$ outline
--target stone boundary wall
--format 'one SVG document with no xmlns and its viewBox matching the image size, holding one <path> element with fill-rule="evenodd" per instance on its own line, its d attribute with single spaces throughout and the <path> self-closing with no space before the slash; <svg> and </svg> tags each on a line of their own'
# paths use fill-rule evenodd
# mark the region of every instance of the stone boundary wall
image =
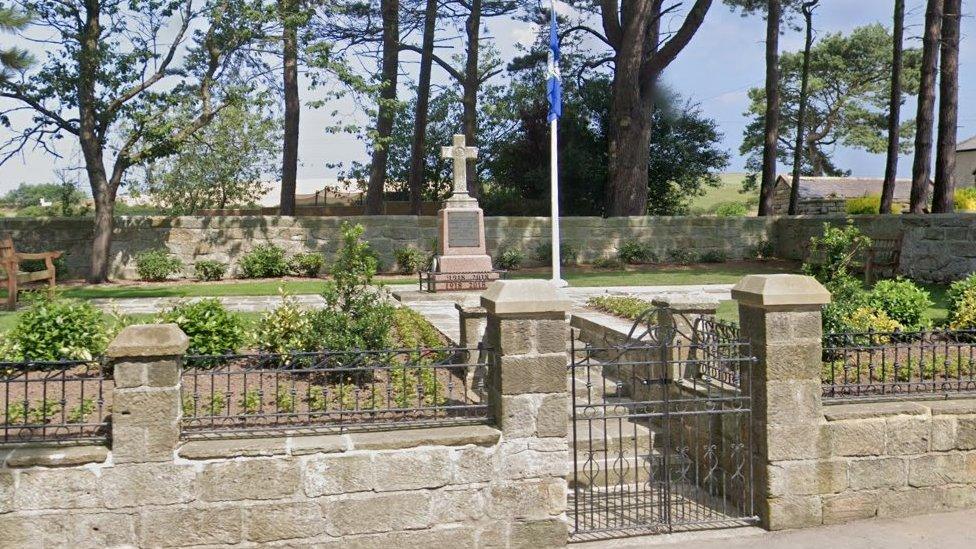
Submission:
<svg viewBox="0 0 976 549">
<path fill-rule="evenodd" d="M 903 237 L 900 265 L 900 273 L 918 280 L 932 282 L 947 282 L 963 278 L 976 270 L 976 213 L 959 213 L 955 214 L 897 215 L 866 215 L 849 217 L 868 237 L 888 239 Z M 821 235 L 824 222 L 830 222 L 839 225 L 845 223 L 848 217 L 842 216 L 811 217 L 799 216 L 791 218 L 783 217 L 777 218 L 772 232 L 777 257 L 802 260 L 805 247 L 811 237 Z"/>
<path fill-rule="evenodd" d="M 543 281 L 504 281 L 482 299 L 488 313 L 489 342 L 496 351 L 488 387 L 491 424 L 308 435 L 277 433 L 278 437 L 195 440 L 181 440 L 180 363 L 189 341 L 175 324 L 126 327 L 107 349 L 116 386 L 112 396 L 111 446 L 47 446 L 32 444 L 0 446 L 0 547 L 215 546 L 415 547 L 557 547 L 567 544 L 567 479 L 569 468 L 565 339 L 568 330 L 562 318 L 569 303 L 558 299 L 554 289 Z"/>
<path fill-rule="evenodd" d="M 184 262 L 186 275 L 191 275 L 193 262 L 207 258 L 234 264 L 240 256 L 258 244 L 274 243 L 291 252 L 311 250 L 332 255 L 339 246 L 341 222 L 360 223 L 365 227 L 365 237 L 379 254 L 383 268 L 392 268 L 396 248 L 409 247 L 431 250 L 437 242 L 436 218 L 409 216 L 382 216 L 378 217 L 296 217 L 130 217 L 117 219 L 111 254 L 113 278 L 135 278 L 135 256 L 142 251 L 166 247 Z M 772 219 L 696 217 L 639 217 L 606 219 L 595 217 L 567 217 L 562 220 L 563 241 L 579 252 L 579 260 L 587 262 L 606 257 L 615 257 L 619 246 L 627 240 L 636 239 L 648 243 L 664 261 L 671 250 L 724 253 L 728 259 L 750 258 L 761 241 L 772 241 Z M 58 218 L 44 219 L 0 218 L 0 233 L 11 233 L 18 249 L 25 251 L 66 250 L 65 265 L 71 275 L 82 276 L 88 271 L 93 222 L 85 218 Z M 540 217 L 486 217 L 486 242 L 489 255 L 497 258 L 505 248 L 516 247 L 525 251 L 526 264 L 538 264 L 534 251 L 539 246 L 550 241 L 549 219 Z"/>
</svg>

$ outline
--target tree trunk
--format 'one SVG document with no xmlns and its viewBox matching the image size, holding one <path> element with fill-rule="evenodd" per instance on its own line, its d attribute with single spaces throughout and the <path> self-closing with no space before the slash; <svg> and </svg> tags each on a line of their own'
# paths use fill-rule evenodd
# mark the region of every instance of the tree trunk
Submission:
<svg viewBox="0 0 976 549">
<path fill-rule="evenodd" d="M 282 40 L 283 50 L 283 81 L 285 105 L 284 114 L 284 133 L 282 163 L 282 175 L 279 215 L 290 216 L 295 215 L 295 210 L 298 152 L 300 108 L 298 82 L 298 58 L 297 25 L 295 21 L 297 0 L 279 0 L 279 7 L 283 25 Z"/>
<path fill-rule="evenodd" d="M 619 55 L 612 88 L 610 119 L 609 169 L 614 183 L 607 188 L 606 215 L 610 217 L 645 215 L 647 210 L 649 147 L 653 102 L 644 100 L 641 96 L 639 83 L 636 78 L 636 71 L 623 70 L 621 63 L 623 57 Z"/>
<path fill-rule="evenodd" d="M 477 109 L 478 103 L 477 99 L 480 86 L 479 65 L 479 57 L 480 23 L 482 12 L 482 0 L 472 0 L 470 13 L 466 25 L 467 41 L 462 103 L 463 104 L 462 127 L 468 146 L 477 146 L 478 140 L 477 132 L 478 114 Z M 480 196 L 480 185 L 477 175 L 477 166 L 475 160 L 467 160 L 467 185 L 469 195 L 476 198 Z"/>
<path fill-rule="evenodd" d="M 903 48 L 904 16 L 905 5 L 903 0 L 895 0 L 893 23 L 893 54 L 891 88 L 888 124 L 888 143 L 886 160 L 885 177 L 882 190 L 879 213 L 888 214 L 892 212 L 893 202 L 897 173 L 897 165 L 899 152 L 900 109 L 902 91 L 901 87 Z"/>
<path fill-rule="evenodd" d="M 936 153 L 935 180 L 932 213 L 950 213 L 954 211 L 954 196 L 955 184 L 954 177 L 957 140 L 958 106 L 960 21 L 961 15 L 961 0 L 945 0 L 943 15 L 940 72 L 938 143 Z"/>
<path fill-rule="evenodd" d="M 427 0 L 426 4 L 417 94 L 416 108 L 412 141 L 408 185 L 410 197 L 410 207 L 412 215 L 420 215 L 422 207 L 422 188 L 425 181 L 425 162 L 426 134 L 429 112 L 429 105 L 432 65 L 437 13 L 437 0 Z"/>
<path fill-rule="evenodd" d="M 918 98 L 916 122 L 917 126 L 915 135 L 913 169 L 910 208 L 911 213 L 924 213 L 927 204 L 930 174 L 934 120 L 936 75 L 938 68 L 939 46 L 942 22 L 943 0 L 928 0 L 926 12 L 921 71 L 921 80 Z"/>
<path fill-rule="evenodd" d="M 98 123 L 96 110 L 95 83 L 97 73 L 99 69 L 98 54 L 98 39 L 101 33 L 100 18 L 100 5 L 96 2 L 87 2 L 86 7 L 86 19 L 82 29 L 82 35 L 78 60 L 78 76 L 77 85 L 79 120 L 79 141 L 82 152 L 95 206 L 95 221 L 93 234 L 90 270 L 87 280 L 91 283 L 102 283 L 108 281 L 109 259 L 113 227 L 113 216 L 115 193 L 110 187 L 104 163 L 104 149 L 97 129 Z"/>
<path fill-rule="evenodd" d="M 806 2 L 803 6 L 803 12 L 805 20 L 805 39 L 802 68 L 801 85 L 797 118 L 796 136 L 793 161 L 792 182 L 789 200 L 788 215 L 797 215 L 797 210 L 804 138 L 804 126 L 807 108 L 811 50 L 813 41 L 812 18 L 812 11 L 818 2 Z"/>
<path fill-rule="evenodd" d="M 776 179 L 777 150 L 779 133 L 779 114 L 780 106 L 778 54 L 778 43 L 781 13 L 781 0 L 768 0 L 767 26 L 766 33 L 766 64 L 765 87 L 766 99 L 765 122 L 765 137 L 763 151 L 759 212 L 760 216 L 771 215 L 773 210 L 773 201 Z"/>
<path fill-rule="evenodd" d="M 399 0 L 381 0 L 381 7 L 383 26 L 381 74 L 382 86 L 379 102 L 376 129 L 376 141 L 373 147 L 370 175 L 368 183 L 366 202 L 366 215 L 378 215 L 382 213 L 383 195 L 386 179 L 389 148 L 395 113 L 395 103 L 397 95 L 398 62 L 399 46 Z"/>
</svg>

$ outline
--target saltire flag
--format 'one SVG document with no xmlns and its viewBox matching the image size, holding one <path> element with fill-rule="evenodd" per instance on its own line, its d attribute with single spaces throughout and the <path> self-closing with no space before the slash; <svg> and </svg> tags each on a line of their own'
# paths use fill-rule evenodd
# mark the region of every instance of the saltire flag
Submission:
<svg viewBox="0 0 976 549">
<path fill-rule="evenodd" d="M 559 66 L 560 58 L 560 51 L 554 2 L 551 2 L 551 10 L 550 43 L 547 67 L 547 91 L 549 106 L 548 121 L 551 122 L 561 116 L 561 78 Z"/>
</svg>

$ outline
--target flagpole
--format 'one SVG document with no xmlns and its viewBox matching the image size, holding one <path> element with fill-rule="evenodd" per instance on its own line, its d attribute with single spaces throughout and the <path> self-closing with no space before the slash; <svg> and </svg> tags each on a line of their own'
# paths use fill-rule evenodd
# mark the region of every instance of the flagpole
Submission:
<svg viewBox="0 0 976 549">
<path fill-rule="evenodd" d="M 566 282 L 561 279 L 561 260 L 559 214 L 558 173 L 558 119 L 554 118 L 550 123 L 551 143 L 551 224 L 552 234 L 551 238 L 552 246 L 552 282 L 557 286 L 567 286 Z"/>
</svg>

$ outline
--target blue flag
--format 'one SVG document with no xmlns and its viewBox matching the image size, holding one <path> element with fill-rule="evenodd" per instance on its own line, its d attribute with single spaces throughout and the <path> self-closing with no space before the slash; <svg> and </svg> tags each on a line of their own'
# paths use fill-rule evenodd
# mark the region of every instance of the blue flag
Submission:
<svg viewBox="0 0 976 549">
<path fill-rule="evenodd" d="M 548 121 L 551 122 L 561 116 L 561 78 L 559 66 L 560 58 L 560 51 L 554 3 L 551 4 L 550 46 L 547 67 L 547 91 L 549 106 Z"/>
</svg>

